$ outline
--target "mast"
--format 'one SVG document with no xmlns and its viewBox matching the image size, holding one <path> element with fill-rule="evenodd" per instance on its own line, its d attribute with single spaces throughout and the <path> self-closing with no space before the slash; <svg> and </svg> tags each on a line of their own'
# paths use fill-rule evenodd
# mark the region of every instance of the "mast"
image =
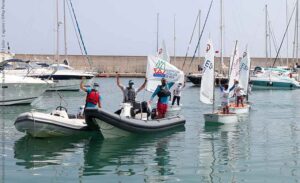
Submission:
<svg viewBox="0 0 300 183">
<path fill-rule="evenodd" d="M 295 40 L 296 38 L 296 44 L 295 48 L 296 50 L 295 49 L 296 53 L 296 61 L 298 64 L 298 50 L 299 36 L 298 38 L 299 34 L 299 0 L 297 0 L 296 7 L 296 35 Z"/>
<path fill-rule="evenodd" d="M 265 6 L 265 49 L 266 57 L 267 61 L 269 59 L 268 56 L 269 58 L 268 53 L 268 9 L 266 4 Z"/>
<path fill-rule="evenodd" d="M 176 14 L 174 14 L 174 63 L 173 64 L 177 63 L 176 62 Z M 170 62 L 171 64 L 171 59 Z"/>
<path fill-rule="evenodd" d="M 198 18 L 199 16 L 198 22 L 199 26 L 197 27 L 199 28 L 198 33 L 198 38 L 200 38 L 201 34 L 201 10 L 199 10 Z M 198 51 L 199 63 L 201 61 L 200 52 L 200 47 L 198 47 Z"/>
<path fill-rule="evenodd" d="M 60 27 L 59 20 L 59 0 L 56 0 L 56 17 L 57 15 L 56 19 L 57 17 L 56 22 L 56 39 L 57 37 L 56 44 L 57 42 L 56 49 L 56 56 L 55 60 L 58 65 L 59 59 L 59 25 Z"/>
<path fill-rule="evenodd" d="M 223 71 L 224 60 L 223 57 L 223 0 L 220 0 L 220 54 L 221 64 L 220 68 L 222 74 Z"/>
<path fill-rule="evenodd" d="M 213 102 L 212 109 L 212 113 L 214 113 L 215 103 L 215 60 L 213 66 L 214 67 L 213 70 Z"/>
<path fill-rule="evenodd" d="M 63 0 L 63 5 L 64 13 L 63 11 L 64 15 L 64 59 L 67 60 L 67 28 L 66 13 L 66 0 Z"/>
<path fill-rule="evenodd" d="M 287 53 L 286 60 L 286 65 L 289 66 L 289 46 L 288 31 L 286 37 L 287 38 L 286 42 L 287 46 L 286 55 Z M 286 0 L 286 25 L 288 28 L 288 0 Z"/>
<path fill-rule="evenodd" d="M 269 57 L 270 63 L 271 65 L 272 51 L 272 47 L 271 34 L 272 36 L 271 29 L 271 22 L 269 19 L 268 23 L 269 35 L 268 34 L 269 42 L 269 55 L 270 59 Z M 275 49 L 276 51 L 276 46 Z"/>
<path fill-rule="evenodd" d="M 5 12 L 5 0 L 2 0 L 2 9 L 1 14 L 2 24 L 1 37 L 2 35 L 1 46 L 1 52 L 3 53 L 2 56 L 2 61 L 6 60 L 5 59 L 5 54 L 6 42 L 5 37 L 6 39 L 6 27 Z"/>
<path fill-rule="evenodd" d="M 159 13 L 157 13 L 157 29 L 156 42 L 156 52 L 158 52 L 159 46 L 158 47 L 159 43 L 158 44 L 159 40 Z"/>
</svg>

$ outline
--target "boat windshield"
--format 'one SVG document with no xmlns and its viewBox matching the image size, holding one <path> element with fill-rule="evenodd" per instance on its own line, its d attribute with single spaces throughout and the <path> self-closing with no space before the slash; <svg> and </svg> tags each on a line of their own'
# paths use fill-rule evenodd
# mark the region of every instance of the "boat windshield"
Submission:
<svg viewBox="0 0 300 183">
<path fill-rule="evenodd" d="M 61 64 L 52 64 L 50 67 L 54 69 L 61 70 L 73 70 L 73 68 L 67 65 Z"/>
</svg>

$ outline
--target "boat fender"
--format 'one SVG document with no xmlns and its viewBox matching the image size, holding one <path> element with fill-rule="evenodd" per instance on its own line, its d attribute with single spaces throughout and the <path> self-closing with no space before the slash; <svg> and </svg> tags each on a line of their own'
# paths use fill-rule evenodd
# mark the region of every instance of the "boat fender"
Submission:
<svg viewBox="0 0 300 183">
<path fill-rule="evenodd" d="M 268 81 L 270 82 L 266 85 L 269 86 L 273 86 L 273 85 L 272 81 Z"/>
</svg>

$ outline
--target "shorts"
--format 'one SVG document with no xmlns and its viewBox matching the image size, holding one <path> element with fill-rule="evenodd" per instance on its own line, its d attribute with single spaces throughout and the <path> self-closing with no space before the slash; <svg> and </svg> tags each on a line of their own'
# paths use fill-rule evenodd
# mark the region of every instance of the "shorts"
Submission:
<svg viewBox="0 0 300 183">
<path fill-rule="evenodd" d="M 168 106 L 169 105 L 158 102 L 157 104 L 157 108 L 158 114 L 162 115 L 163 116 L 166 114 Z"/>
</svg>

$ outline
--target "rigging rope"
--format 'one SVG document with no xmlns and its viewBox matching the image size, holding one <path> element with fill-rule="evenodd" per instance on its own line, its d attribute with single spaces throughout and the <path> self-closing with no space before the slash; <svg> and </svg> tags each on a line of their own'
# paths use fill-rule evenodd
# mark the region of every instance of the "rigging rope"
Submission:
<svg viewBox="0 0 300 183">
<path fill-rule="evenodd" d="M 88 55 L 86 47 L 84 43 L 83 38 L 79 25 L 75 12 L 73 5 L 72 0 L 69 0 L 73 14 L 76 24 L 77 28 L 80 38 L 84 51 L 85 54 L 89 63 L 91 70 L 92 68 L 92 61 Z"/>
<path fill-rule="evenodd" d="M 190 70 L 191 65 L 193 62 L 195 58 L 195 56 L 198 50 L 198 48 L 200 44 L 201 39 L 205 28 L 206 26 L 207 21 L 212 7 L 213 1 L 214 0 L 211 0 L 211 2 L 209 8 L 204 24 L 199 38 L 198 41 L 197 45 L 195 50 L 191 61 L 189 66 L 188 71 Z"/>
<path fill-rule="evenodd" d="M 297 3 L 294 7 L 291 15 L 287 26 L 283 37 L 279 48 L 278 50 L 272 66 L 273 67 L 274 67 L 279 55 L 279 53 L 281 49 L 286 35 L 288 31 L 289 26 L 291 22 L 293 15 L 297 6 Z"/>
<path fill-rule="evenodd" d="M 193 30 L 191 35 L 189 43 L 187 49 L 186 54 L 184 58 L 184 61 L 182 66 L 182 70 L 183 70 L 185 65 L 189 50 L 190 46 L 192 42 L 194 33 L 196 28 L 197 22 L 198 24 L 198 19 L 200 18 L 199 15 L 201 14 L 197 13 L 199 14 L 197 15 Z"/>
<path fill-rule="evenodd" d="M 83 50 L 81 45 L 79 36 L 77 31 L 76 30 L 76 26 L 72 15 L 72 11 L 68 2 L 67 0 L 67 5 L 71 18 L 72 23 L 75 31 L 75 33 L 79 47 L 82 55 L 84 55 Z"/>
</svg>

